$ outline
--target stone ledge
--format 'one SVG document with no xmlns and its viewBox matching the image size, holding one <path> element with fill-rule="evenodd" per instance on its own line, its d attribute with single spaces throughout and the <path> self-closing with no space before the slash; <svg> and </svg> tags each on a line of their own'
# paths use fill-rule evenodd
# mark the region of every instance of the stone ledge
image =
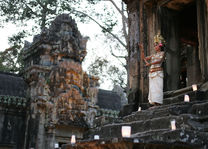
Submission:
<svg viewBox="0 0 208 149">
<path fill-rule="evenodd" d="M 0 95 L 0 105 L 6 106 L 4 105 L 9 106 L 22 107 L 26 108 L 28 101 L 28 99 L 23 97 L 19 97 L 4 95 Z"/>
<path fill-rule="evenodd" d="M 69 144 L 65 145 L 62 146 L 62 149 L 145 149 L 172 149 L 195 149 L 206 148 L 207 144 L 203 142 L 202 144 L 192 141 L 191 143 L 186 140 L 189 140 L 186 135 L 190 133 L 193 134 L 193 132 L 183 132 L 180 130 L 176 130 L 178 131 L 170 131 L 165 133 L 164 132 L 162 137 L 161 136 L 151 136 L 155 139 L 153 140 L 147 141 L 143 141 L 141 137 L 121 138 L 112 138 L 110 137 L 106 139 L 94 140 L 86 140 L 78 141 L 77 143 L 73 145 Z M 171 137 L 167 137 L 168 134 L 169 136 L 171 132 L 173 135 L 180 135 L 180 139 L 176 140 L 172 140 Z M 165 138 L 167 139 L 164 141 L 160 139 Z M 160 138 L 159 140 L 158 137 L 160 137 Z"/>
<path fill-rule="evenodd" d="M 164 105 L 153 108 L 135 112 L 130 115 L 123 117 L 123 121 L 126 122 L 138 121 L 139 120 L 145 120 L 148 116 L 149 120 L 151 118 L 155 118 L 163 116 L 174 115 L 179 115 L 187 113 L 194 114 L 199 114 L 199 110 L 198 109 L 202 106 L 200 105 L 204 105 L 208 104 L 208 100 L 206 101 L 194 101 L 186 103 L 187 102 L 176 103 L 169 105 Z M 202 111 L 204 109 L 201 109 L 201 114 L 200 112 L 201 116 L 204 112 L 205 115 L 207 113 Z"/>
<path fill-rule="evenodd" d="M 165 129 L 160 129 L 162 130 L 143 132 L 145 133 L 139 133 L 132 135 L 133 138 L 137 138 L 140 144 L 141 143 L 148 143 L 146 144 L 155 143 L 164 143 L 171 144 L 178 143 L 185 144 L 191 147 L 192 146 L 200 146 L 198 147 L 207 146 L 208 144 L 208 133 L 206 132 L 193 131 L 191 130 L 178 129 L 174 131 Z"/>
</svg>

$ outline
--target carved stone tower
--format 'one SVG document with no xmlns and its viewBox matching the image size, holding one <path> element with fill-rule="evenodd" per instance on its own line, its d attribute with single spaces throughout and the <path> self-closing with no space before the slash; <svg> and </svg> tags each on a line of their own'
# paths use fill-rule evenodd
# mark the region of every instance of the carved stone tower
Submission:
<svg viewBox="0 0 208 149">
<path fill-rule="evenodd" d="M 66 14 L 61 14 L 52 23 L 49 29 L 42 30 L 41 34 L 34 37 L 33 42 L 25 44 L 25 48 L 24 51 L 25 55 L 24 59 L 25 63 L 25 79 L 28 84 L 28 94 L 31 100 L 30 115 L 28 121 L 27 148 L 43 149 L 46 148 L 48 149 L 53 148 L 55 143 L 68 143 L 72 134 L 75 134 L 78 139 L 83 137 L 83 133 L 86 129 L 88 127 L 86 115 L 89 115 L 88 108 L 90 102 L 89 97 L 90 99 L 89 91 L 96 87 L 96 85 L 90 86 L 90 79 L 87 74 L 83 72 L 81 64 L 86 54 L 86 45 L 87 39 L 82 37 L 74 20 Z"/>
</svg>

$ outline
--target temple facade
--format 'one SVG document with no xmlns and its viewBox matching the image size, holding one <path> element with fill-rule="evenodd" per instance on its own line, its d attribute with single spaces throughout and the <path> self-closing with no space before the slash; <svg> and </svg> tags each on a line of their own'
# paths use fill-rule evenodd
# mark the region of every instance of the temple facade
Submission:
<svg viewBox="0 0 208 149">
<path fill-rule="evenodd" d="M 0 149 L 52 149 L 63 144 L 69 143 L 72 135 L 75 135 L 77 140 L 81 140 L 88 129 L 98 125 L 99 122 L 94 123 L 95 119 L 104 119 L 102 123 L 106 122 L 105 118 L 117 118 L 121 107 L 121 102 L 120 98 L 115 92 L 107 91 L 99 89 L 98 77 L 90 76 L 82 70 L 82 62 L 87 53 L 86 48 L 87 39 L 81 35 L 74 20 L 65 13 L 56 17 L 49 27 L 42 30 L 40 34 L 35 36 L 32 43 L 26 42 L 23 50 L 24 54 L 23 60 L 25 64 L 23 76 L 19 76 L 14 74 L 0 72 L 0 120 Z"/>
<path fill-rule="evenodd" d="M 207 26 L 208 1 L 204 0 L 132 0 L 123 0 L 127 4 L 129 23 L 129 40 L 128 47 L 129 51 L 128 60 L 128 70 L 129 98 L 128 96 L 129 104 L 127 108 L 131 108 L 134 112 L 140 104 L 148 102 L 147 98 L 148 94 L 148 69 L 144 66 L 144 62 L 141 58 L 141 50 L 138 45 L 139 43 L 143 45 L 145 54 L 147 56 L 151 55 L 154 51 L 153 43 L 154 41 L 154 35 L 160 33 L 166 41 L 165 50 L 166 54 L 166 58 L 163 65 L 164 69 L 164 92 L 177 90 L 196 84 L 205 83 L 208 79 L 207 61 L 208 53 L 207 51 L 208 47 L 207 43 L 208 33 Z"/>
<path fill-rule="evenodd" d="M 207 23 L 208 17 L 208 0 L 122 0 L 127 4 L 129 37 L 128 48 L 128 104 L 121 110 L 120 117 L 109 123 L 93 128 L 87 135 L 83 141 L 77 142 L 76 146 L 69 144 L 62 147 L 64 149 L 112 149 L 116 148 L 123 149 L 203 149 L 208 147 L 207 118 L 208 113 L 207 109 L 208 101 L 208 73 L 207 69 L 208 47 L 207 43 L 208 37 Z M 145 56 L 148 56 L 154 53 L 154 36 L 159 33 L 166 39 L 165 48 L 166 58 L 163 64 L 164 72 L 164 94 L 163 105 L 149 108 L 148 99 L 149 86 L 148 79 L 148 69 L 143 62 L 141 54 L 141 50 L 137 44 L 143 44 Z M 132 131 L 122 131 L 123 126 L 128 126 Z M 96 135 L 100 135 L 100 141 L 93 138 Z M 197 87 L 197 90 L 193 90 L 192 86 L 194 83 Z M 128 132 L 129 136 L 123 136 Z"/>
<path fill-rule="evenodd" d="M 128 62 L 128 104 L 121 109 L 121 101 L 115 93 L 98 89 L 98 78 L 89 75 L 83 71 L 81 65 L 86 53 L 86 38 L 82 37 L 77 28 L 74 20 L 65 14 L 59 16 L 54 20 L 49 28 L 42 30 L 40 35 L 35 36 L 33 42 L 25 44 L 24 55 L 25 67 L 24 78 L 14 74 L 0 73 L 0 93 L 1 113 L 0 122 L 0 148 L 11 148 L 20 149 L 24 148 L 47 149 L 57 148 L 68 149 L 136 149 L 206 149 L 208 146 L 207 122 L 208 112 L 207 108 L 208 104 L 208 47 L 207 43 L 208 39 L 208 0 L 122 0 L 127 4 L 129 25 Z M 158 33 L 162 34 L 166 41 L 165 51 L 166 53 L 166 58 L 163 65 L 164 69 L 164 94 L 163 105 L 149 108 L 148 99 L 148 69 L 144 66 L 144 62 L 141 58 L 141 50 L 137 44 L 143 44 L 145 55 L 151 55 L 154 51 L 153 45 L 154 35 Z M 128 137 L 124 137 L 122 131 L 123 126 L 129 126 L 131 132 Z M 71 135 L 76 135 L 77 142 L 74 144 L 70 144 Z M 197 86 L 197 90 L 193 90 L 192 84 Z"/>
</svg>

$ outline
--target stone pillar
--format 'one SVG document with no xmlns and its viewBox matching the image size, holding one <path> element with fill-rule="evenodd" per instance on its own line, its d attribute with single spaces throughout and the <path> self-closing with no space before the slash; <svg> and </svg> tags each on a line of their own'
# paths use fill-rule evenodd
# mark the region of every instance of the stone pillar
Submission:
<svg viewBox="0 0 208 149">
<path fill-rule="evenodd" d="M 46 135 L 46 145 L 45 146 L 49 149 L 54 149 L 55 143 L 55 130 L 52 126 L 51 130 L 47 130 Z"/>
<path fill-rule="evenodd" d="M 134 3 L 129 3 L 127 4 L 129 12 L 128 16 L 129 26 L 129 34 L 128 53 L 128 82 L 129 96 L 128 100 L 129 104 L 136 102 L 135 100 L 139 100 L 138 91 L 139 93 L 139 79 L 140 75 L 139 71 L 140 67 L 140 60 L 138 48 L 139 38 L 139 12 L 139 2 L 137 1 L 132 2 Z"/>
<path fill-rule="evenodd" d="M 197 5 L 197 20 L 198 30 L 199 50 L 199 55 L 200 65 L 202 76 L 203 81 L 208 81 L 208 41 L 208 22 L 208 1 L 202 0 L 198 0 L 196 1 Z"/>
<path fill-rule="evenodd" d="M 128 12 L 129 10 L 128 17 L 129 39 L 129 42 L 127 43 L 128 47 L 127 69 L 128 81 L 128 91 L 127 89 L 128 104 L 123 107 L 123 110 L 121 115 L 125 115 L 129 114 L 133 111 L 136 111 L 137 108 L 142 96 L 140 96 L 142 91 L 141 92 L 140 83 L 140 56 L 139 52 L 138 45 L 140 39 L 139 28 L 139 24 L 141 23 L 139 19 L 140 13 L 139 6 L 140 1 L 131 1 L 125 0 L 126 5 L 127 3 Z"/>
<path fill-rule="evenodd" d="M 196 84 L 202 81 L 202 77 L 201 73 L 200 64 L 198 56 L 198 50 L 196 46 L 187 45 L 187 50 L 186 48 L 187 52 L 187 86 L 191 86 L 192 84 Z"/>
<path fill-rule="evenodd" d="M 27 148 L 33 147 L 37 149 L 47 148 L 49 149 L 51 148 L 51 144 L 54 144 L 54 142 L 48 142 L 48 141 L 47 131 L 46 132 L 48 125 L 52 122 L 48 121 L 52 119 L 48 117 L 54 117 L 53 116 L 53 113 L 50 113 L 50 116 L 49 115 L 48 110 L 53 108 L 53 106 L 51 107 L 52 104 L 50 100 L 49 91 L 49 87 L 48 85 L 45 77 L 47 73 L 48 73 L 50 69 L 46 69 L 49 67 L 35 66 L 33 65 L 26 69 L 26 76 L 25 78 L 29 85 L 28 88 L 28 92 L 30 96 L 31 101 L 30 108 L 30 116 L 28 132 L 28 136 L 29 140 L 27 140 Z M 55 136 L 53 132 L 51 135 L 50 136 L 50 140 L 53 141 Z M 54 128 L 53 128 L 50 130 L 52 133 Z"/>
</svg>

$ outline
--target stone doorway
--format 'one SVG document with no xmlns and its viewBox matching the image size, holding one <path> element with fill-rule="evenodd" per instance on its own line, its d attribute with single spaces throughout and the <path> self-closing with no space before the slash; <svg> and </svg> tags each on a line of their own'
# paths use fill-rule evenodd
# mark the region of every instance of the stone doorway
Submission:
<svg viewBox="0 0 208 149">
<path fill-rule="evenodd" d="M 191 85 L 198 82 L 200 79 L 201 74 L 200 71 L 200 67 L 198 55 L 198 41 L 197 22 L 197 18 L 196 3 L 194 2 L 189 4 L 183 9 L 182 9 L 178 16 L 179 16 L 179 55 L 180 59 L 179 82 L 179 88 L 183 88 Z"/>
<path fill-rule="evenodd" d="M 170 90 L 174 90 L 186 87 L 196 83 L 200 82 L 201 78 L 200 64 L 199 60 L 198 51 L 198 42 L 197 19 L 197 12 L 196 1 L 190 0 L 185 3 L 182 1 L 173 0 L 168 3 L 163 4 L 163 5 L 159 10 L 159 16 L 158 14 L 159 22 L 159 27 L 162 33 L 167 41 L 167 54 L 165 64 L 165 79 L 164 90 L 166 91 Z"/>
</svg>

